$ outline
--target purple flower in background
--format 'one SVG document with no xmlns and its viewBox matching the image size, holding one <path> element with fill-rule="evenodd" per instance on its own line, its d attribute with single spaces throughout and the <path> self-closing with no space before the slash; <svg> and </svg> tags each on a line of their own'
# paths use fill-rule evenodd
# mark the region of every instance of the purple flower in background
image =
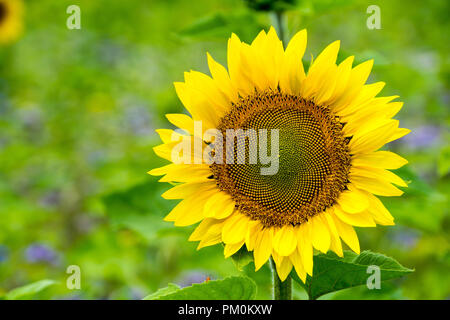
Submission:
<svg viewBox="0 0 450 320">
<path fill-rule="evenodd" d="M 136 287 L 132 287 L 130 290 L 130 298 L 133 300 L 142 300 L 146 295 L 141 289 Z"/>
<path fill-rule="evenodd" d="M 39 263 L 43 262 L 48 263 L 55 265 L 59 263 L 59 257 L 58 253 L 48 246 L 43 244 L 36 243 L 27 247 L 25 253 L 25 257 L 28 262 L 33 263 Z"/>
<path fill-rule="evenodd" d="M 208 280 L 212 280 L 213 278 L 210 274 L 205 272 L 199 271 L 193 271 L 189 272 L 183 276 L 181 278 L 177 283 L 180 287 L 186 287 L 190 286 L 195 283 L 202 283 Z"/>
<path fill-rule="evenodd" d="M 52 208 L 57 206 L 60 204 L 61 200 L 61 192 L 57 190 L 53 190 L 48 192 L 42 197 L 40 201 L 41 205 L 48 208 Z"/>
<path fill-rule="evenodd" d="M 0 263 L 7 261 L 9 254 L 9 252 L 8 247 L 7 247 L 4 245 L 0 245 Z"/>
<path fill-rule="evenodd" d="M 398 244 L 406 249 L 413 249 L 417 244 L 420 239 L 421 235 L 421 233 L 413 229 L 404 227 L 398 227 L 397 230 L 393 231 L 390 236 L 393 242 Z"/>
<path fill-rule="evenodd" d="M 152 116 L 149 111 L 149 107 L 148 104 L 132 98 L 124 98 L 122 103 L 124 106 L 124 128 L 134 135 L 137 136 L 146 136 L 152 133 L 153 129 L 152 120 Z"/>
<path fill-rule="evenodd" d="M 436 126 L 429 125 L 425 125 L 414 129 L 410 134 L 404 137 L 404 141 L 409 147 L 413 149 L 417 149 L 436 145 L 439 141 L 440 135 L 440 128 Z"/>
</svg>

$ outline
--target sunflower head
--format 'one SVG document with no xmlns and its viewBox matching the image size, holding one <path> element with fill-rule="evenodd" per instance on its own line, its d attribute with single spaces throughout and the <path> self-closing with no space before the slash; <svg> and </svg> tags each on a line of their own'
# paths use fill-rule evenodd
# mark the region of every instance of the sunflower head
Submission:
<svg viewBox="0 0 450 320">
<path fill-rule="evenodd" d="M 12 42 L 17 39 L 20 35 L 22 31 L 23 27 L 22 14 L 23 16 L 23 4 L 21 0 L 0 0 L 0 44 L 6 44 Z"/>
<path fill-rule="evenodd" d="M 359 253 L 359 242 L 353 227 L 373 227 L 377 224 L 393 226 L 394 220 L 377 196 L 400 196 L 403 192 L 394 185 L 406 187 L 405 182 L 389 170 L 403 166 L 407 161 L 394 153 L 379 149 L 384 145 L 407 134 L 410 130 L 399 128 L 399 122 L 391 118 L 402 108 L 402 102 L 392 102 L 397 96 L 383 97 L 377 96 L 384 86 L 383 82 L 365 84 L 374 62 L 369 60 L 353 67 L 353 56 L 336 63 L 340 41 L 331 43 L 312 62 L 306 73 L 303 67 L 302 59 L 306 46 L 306 29 L 296 33 L 285 50 L 273 27 L 267 32 L 261 31 L 251 44 L 242 43 L 234 33 L 228 41 L 228 70 L 207 55 L 211 76 L 193 71 L 185 74 L 185 81 L 175 85 L 178 96 L 190 114 L 168 114 L 167 119 L 180 130 L 157 129 L 163 141 L 162 145 L 155 147 L 155 153 L 173 163 L 149 172 L 154 175 L 163 175 L 160 181 L 176 183 L 174 187 L 163 194 L 164 198 L 182 200 L 164 219 L 181 227 L 201 222 L 188 240 L 200 242 L 198 248 L 223 242 L 225 257 L 231 256 L 243 246 L 254 253 L 255 268 L 259 269 L 272 255 L 280 278 L 284 280 L 294 267 L 303 282 L 308 274 L 312 275 L 314 249 L 324 253 L 332 249 L 339 257 L 343 255 L 342 240 L 354 251 Z M 181 154 L 186 161 L 175 161 L 173 157 Z"/>
</svg>

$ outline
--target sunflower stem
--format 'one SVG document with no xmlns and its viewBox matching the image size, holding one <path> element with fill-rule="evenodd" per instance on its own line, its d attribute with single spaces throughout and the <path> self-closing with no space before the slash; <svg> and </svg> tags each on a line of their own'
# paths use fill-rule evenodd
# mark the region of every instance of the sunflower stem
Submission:
<svg viewBox="0 0 450 320">
<path fill-rule="evenodd" d="M 274 261 L 272 257 L 270 259 L 270 263 L 272 271 L 273 281 L 273 288 L 274 300 L 292 300 L 292 280 L 289 274 L 286 279 L 283 281 L 279 278 L 276 270 L 276 266 Z"/>
<path fill-rule="evenodd" d="M 284 20 L 284 15 L 283 11 L 276 11 L 274 12 L 277 25 L 280 39 L 283 43 L 283 45 L 285 45 L 285 41 Z"/>
</svg>

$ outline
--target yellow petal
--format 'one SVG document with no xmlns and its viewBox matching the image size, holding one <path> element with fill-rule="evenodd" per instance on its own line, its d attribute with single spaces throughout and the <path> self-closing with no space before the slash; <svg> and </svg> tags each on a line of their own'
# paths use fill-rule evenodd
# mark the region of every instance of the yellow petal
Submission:
<svg viewBox="0 0 450 320">
<path fill-rule="evenodd" d="M 274 90 L 278 88 L 278 81 L 284 57 L 284 52 L 282 43 L 279 39 L 274 28 L 272 26 L 267 34 L 267 36 L 263 30 L 254 41 L 251 46 L 254 52 L 252 64 L 257 70 L 257 74 L 262 74 L 260 75 L 266 79 L 254 79 L 253 82 L 264 81 L 259 85 L 260 89 L 270 88 Z M 260 53 L 264 51 L 264 55 Z"/>
<path fill-rule="evenodd" d="M 410 133 L 411 131 L 410 129 L 402 128 L 397 128 L 390 138 L 387 142 L 388 143 L 395 140 L 399 139 Z"/>
<path fill-rule="evenodd" d="M 369 203 L 366 195 L 362 192 L 354 188 L 347 191 L 343 191 L 339 196 L 338 201 L 339 204 L 345 212 L 350 213 L 356 213 L 364 211 L 368 207 Z"/>
<path fill-rule="evenodd" d="M 218 118 L 220 119 L 222 115 L 229 111 L 231 106 L 231 102 L 221 89 L 222 84 L 218 84 L 211 78 L 205 74 L 200 72 L 194 71 L 189 72 L 185 73 L 185 82 L 191 89 L 195 89 L 202 94 L 203 98 L 207 101 L 209 109 L 213 109 L 215 113 L 217 113 Z"/>
<path fill-rule="evenodd" d="M 248 251 L 250 251 L 254 250 L 257 237 L 261 231 L 263 227 L 261 223 L 259 221 L 255 220 L 250 220 L 248 230 L 245 239 L 245 243 Z"/>
<path fill-rule="evenodd" d="M 302 260 L 300 254 L 298 250 L 294 250 L 294 251 L 289 257 L 295 269 L 297 274 L 301 280 L 305 283 L 306 279 L 306 272 L 303 266 Z"/>
<path fill-rule="evenodd" d="M 164 143 L 153 148 L 153 151 L 160 157 L 176 164 L 200 164 L 205 163 L 203 160 L 203 151 L 206 147 L 206 144 L 197 136 L 192 136 L 177 134 L 171 137 L 174 139 L 178 138 L 179 139 L 168 143 Z"/>
<path fill-rule="evenodd" d="M 275 232 L 273 243 L 273 247 L 278 254 L 282 256 L 287 256 L 291 254 L 295 249 L 297 245 L 297 240 L 296 236 L 294 232 L 294 227 L 290 225 L 285 225 Z"/>
<path fill-rule="evenodd" d="M 322 84 L 321 84 L 319 89 L 318 90 L 315 94 L 314 100 L 318 105 L 322 105 L 331 98 L 334 92 L 336 85 L 336 81 L 338 77 L 337 71 L 338 69 L 337 65 L 332 64 L 324 74 L 323 77 Z"/>
<path fill-rule="evenodd" d="M 260 269 L 264 263 L 268 260 L 272 252 L 273 229 L 269 228 L 264 228 L 259 232 L 255 242 L 254 252 L 255 268 L 256 271 Z"/>
<path fill-rule="evenodd" d="M 336 227 L 332 215 L 331 217 L 330 211 L 330 209 L 333 213 L 332 208 L 328 208 L 327 212 L 324 215 L 324 219 L 330 231 L 331 241 L 330 245 L 330 249 L 335 252 L 338 256 L 343 257 L 343 253 L 341 241 Z"/>
<path fill-rule="evenodd" d="M 392 216 L 382 203 L 377 197 L 372 195 L 373 194 L 368 193 L 368 197 L 370 202 L 370 206 L 368 210 L 369 212 L 372 216 L 376 223 L 377 223 L 381 225 L 394 225 L 394 219 Z"/>
<path fill-rule="evenodd" d="M 209 246 L 211 246 L 221 242 L 221 235 L 213 234 L 207 234 L 200 242 L 197 248 L 197 250 L 199 250 L 204 247 Z"/>
<path fill-rule="evenodd" d="M 290 273 L 292 269 L 292 263 L 289 257 L 285 257 L 281 256 L 280 255 L 279 264 L 276 264 L 276 267 L 277 273 L 281 281 L 283 282 L 287 277 Z"/>
<path fill-rule="evenodd" d="M 399 196 L 403 194 L 403 191 L 402 191 L 391 184 L 383 180 L 367 177 L 363 177 L 350 173 L 349 178 L 352 184 L 353 184 L 359 189 L 365 190 L 371 193 L 382 196 Z"/>
<path fill-rule="evenodd" d="M 175 82 L 174 84 L 176 92 L 181 101 L 186 108 L 192 116 L 194 120 L 202 121 L 202 127 L 204 131 L 208 129 L 216 127 L 220 118 L 210 107 L 209 103 L 205 96 L 197 89 L 185 83 L 181 82 Z"/>
<path fill-rule="evenodd" d="M 372 167 L 388 169 L 396 169 L 401 167 L 408 163 L 408 161 L 400 156 L 392 152 L 388 151 L 378 151 L 372 153 L 355 155 L 355 156 L 352 160 L 352 165 L 357 166 Z"/>
<path fill-rule="evenodd" d="M 170 164 L 162 167 L 153 169 L 147 172 L 149 174 L 155 176 L 160 176 L 165 174 L 169 171 L 174 168 L 174 164 Z"/>
<path fill-rule="evenodd" d="M 210 198 L 209 198 L 204 207 L 204 217 L 213 217 L 218 219 L 222 219 L 227 217 L 232 214 L 235 208 L 235 202 L 231 199 L 230 195 L 229 195 L 224 192 L 218 190 L 218 192 Z"/>
<path fill-rule="evenodd" d="M 363 212 L 350 214 L 343 211 L 341 207 L 337 204 L 335 204 L 334 207 L 334 212 L 337 217 L 344 222 L 348 224 L 353 226 L 364 227 L 375 227 L 376 225 L 375 223 L 368 212 Z"/>
<path fill-rule="evenodd" d="M 193 205 L 194 200 L 192 196 L 181 201 L 170 211 L 168 215 L 164 217 L 163 221 L 176 221 L 181 218 L 186 219 L 186 216 L 192 218 L 193 222 L 189 224 L 193 224 L 200 221 L 202 217 L 198 215 L 198 210 L 192 215 L 187 214 L 187 211 L 190 206 Z M 203 203 L 205 202 L 200 202 Z"/>
<path fill-rule="evenodd" d="M 321 216 L 317 215 L 308 220 L 310 221 L 305 223 L 310 225 L 312 245 L 318 250 L 326 254 L 330 246 L 330 235 L 329 231 L 327 227 L 323 222 Z"/>
<path fill-rule="evenodd" d="M 211 170 L 208 165 L 181 165 L 173 164 L 167 172 L 165 176 L 158 181 L 163 182 L 212 182 L 209 178 L 212 174 Z"/>
<path fill-rule="evenodd" d="M 311 241 L 311 234 L 310 229 L 308 225 L 304 223 L 296 228 L 297 234 L 298 246 L 298 250 L 301 256 L 304 268 L 306 272 L 312 276 L 313 270 L 313 249 Z"/>
<path fill-rule="evenodd" d="M 384 88 L 385 84 L 384 82 L 379 82 L 371 84 L 364 85 L 358 95 L 354 99 L 352 102 L 347 105 L 342 105 L 339 107 L 337 107 L 333 110 L 340 116 L 344 116 L 356 112 L 364 107 L 365 105 L 375 101 L 375 96 Z"/>
<path fill-rule="evenodd" d="M 360 252 L 359 240 L 353 227 L 343 222 L 338 218 L 334 215 L 332 215 L 338 232 L 343 241 L 356 253 L 359 254 Z"/>
<path fill-rule="evenodd" d="M 236 209 L 236 205 L 235 201 L 230 198 L 223 202 L 221 207 L 217 209 L 214 215 L 214 217 L 218 219 L 222 219 L 227 217 L 232 214 L 235 210 Z"/>
<path fill-rule="evenodd" d="M 244 240 L 241 241 L 237 243 L 231 244 L 225 244 L 224 253 L 225 258 L 227 258 L 234 254 L 235 253 L 243 246 L 244 242 Z"/>
<path fill-rule="evenodd" d="M 391 120 L 384 125 L 361 136 L 354 135 L 350 141 L 349 146 L 352 154 L 365 153 L 373 152 L 377 150 L 385 144 L 389 142 L 393 135 L 396 131 L 398 127 L 398 120 Z"/>
<path fill-rule="evenodd" d="M 223 227 L 226 220 L 222 220 L 212 219 L 213 221 L 202 228 L 204 229 L 198 232 L 197 237 L 201 240 L 197 248 L 197 250 L 201 249 L 202 247 L 214 245 L 222 241 L 222 235 L 221 237 Z M 198 228 L 202 226 L 203 222 L 202 220 Z M 203 221 L 208 220 L 208 218 Z M 195 236 L 193 234 L 191 237 Z M 197 228 L 196 231 L 197 233 Z"/>
<path fill-rule="evenodd" d="M 319 89 L 321 85 L 326 78 L 325 76 L 327 73 L 330 67 L 334 67 L 338 52 L 339 51 L 340 41 L 335 41 L 326 47 L 312 63 L 307 75 L 303 82 L 300 94 L 306 99 L 312 99 Z"/>
<path fill-rule="evenodd" d="M 184 137 L 187 136 L 180 133 L 170 129 L 156 129 L 155 131 L 157 132 L 163 142 L 164 143 L 168 143 L 176 141 L 178 141 Z"/>
<path fill-rule="evenodd" d="M 172 152 L 175 146 L 183 142 L 176 141 L 174 142 L 166 143 L 153 147 L 153 150 L 158 157 L 171 161 L 172 161 Z M 184 155 L 185 154 L 181 155 L 184 156 Z"/>
<path fill-rule="evenodd" d="M 370 73 L 373 66 L 373 60 L 369 60 L 362 63 L 353 68 L 350 73 L 350 76 L 342 95 L 331 104 L 332 110 L 340 109 L 345 106 L 349 105 L 359 94 Z"/>
<path fill-rule="evenodd" d="M 197 193 L 201 193 L 204 191 L 210 190 L 217 187 L 215 183 L 211 181 L 206 182 L 186 183 L 177 185 L 174 187 L 168 190 L 161 195 L 165 199 L 183 199 L 193 195 Z M 219 192 L 219 189 L 216 190 Z"/>
<path fill-rule="evenodd" d="M 174 226 L 188 226 L 196 223 L 200 221 L 204 218 L 203 211 L 204 206 L 208 198 L 213 195 L 217 191 L 213 190 L 209 190 L 211 191 L 206 191 L 200 196 L 195 195 L 185 199 L 178 204 L 165 219 L 167 221 L 174 221 Z M 171 217 L 173 216 L 176 218 L 173 220 L 169 220 L 169 217 Z"/>
<path fill-rule="evenodd" d="M 234 102 L 238 100 L 238 94 L 237 90 L 231 81 L 228 73 L 226 69 L 220 64 L 213 59 L 209 53 L 207 55 L 208 65 L 212 76 L 217 83 L 221 84 L 220 88 L 224 94 L 228 97 L 229 101 Z"/>
<path fill-rule="evenodd" d="M 171 123 L 179 128 L 184 130 L 191 134 L 195 133 L 194 132 L 194 122 L 192 118 L 187 115 L 183 114 L 166 114 L 166 117 L 170 123 Z"/>
<path fill-rule="evenodd" d="M 220 220 L 211 218 L 205 218 L 205 219 L 201 221 L 201 222 L 190 236 L 188 240 L 191 241 L 198 241 L 202 240 L 205 235 L 209 233 L 219 235 L 221 235 L 222 225 L 223 227 L 224 220 Z"/>
<path fill-rule="evenodd" d="M 381 168 L 352 166 L 351 172 L 354 176 L 365 177 L 373 178 L 374 179 L 386 181 L 404 187 L 408 187 L 408 185 L 399 177 L 395 174 L 387 170 Z"/>
<path fill-rule="evenodd" d="M 352 64 L 354 60 L 354 56 L 350 56 L 338 65 L 336 73 L 336 77 L 334 90 L 332 95 L 328 100 L 321 102 L 325 105 L 331 105 L 340 98 L 344 93 L 351 74 L 352 68 Z"/>
<path fill-rule="evenodd" d="M 244 45 L 241 42 L 237 36 L 233 33 L 230 38 L 228 42 L 227 55 L 227 61 L 230 78 L 233 84 L 237 89 L 241 96 L 247 96 L 254 92 L 254 84 L 252 83 L 247 71 L 249 68 L 242 60 L 242 53 Z"/>
<path fill-rule="evenodd" d="M 346 123 L 344 127 L 343 131 L 346 136 L 357 135 L 363 135 L 391 121 L 391 112 L 387 110 L 388 102 L 399 97 L 397 96 L 390 96 L 388 97 L 378 97 L 373 99 L 361 106 L 356 106 L 356 112 L 344 115 L 341 112 L 340 116 L 341 122 Z"/>
<path fill-rule="evenodd" d="M 404 104 L 403 102 L 394 102 L 386 104 L 386 106 L 383 111 L 382 111 L 387 118 L 391 118 L 393 117 L 400 111 Z"/>
<path fill-rule="evenodd" d="M 281 73 L 280 78 L 280 87 L 282 91 L 286 93 L 293 94 L 299 93 L 301 84 L 305 76 L 302 60 L 306 47 L 307 41 L 307 32 L 305 28 L 295 34 L 290 41 L 286 49 L 284 62 Z"/>
<path fill-rule="evenodd" d="M 248 219 L 245 215 L 238 213 L 228 218 L 226 222 L 222 231 L 222 239 L 224 243 L 236 243 L 246 239 L 245 238 L 248 227 Z"/>
</svg>

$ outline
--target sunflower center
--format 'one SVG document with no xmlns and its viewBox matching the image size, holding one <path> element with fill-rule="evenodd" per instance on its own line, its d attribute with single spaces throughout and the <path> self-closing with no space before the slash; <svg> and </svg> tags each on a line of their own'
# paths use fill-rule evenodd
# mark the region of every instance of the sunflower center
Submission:
<svg viewBox="0 0 450 320">
<path fill-rule="evenodd" d="M 241 212 L 262 223 L 266 226 L 299 225 L 314 215 L 323 211 L 334 203 L 339 195 L 346 187 L 350 162 L 350 156 L 346 141 L 342 133 L 342 125 L 327 107 L 320 106 L 296 96 L 273 92 L 257 94 L 240 100 L 222 120 L 219 128 L 225 138 L 230 129 L 247 131 L 252 128 L 257 136 L 249 136 L 245 144 L 248 148 L 234 148 L 234 155 L 236 159 L 240 157 L 247 161 L 231 163 L 224 160 L 222 164 L 211 164 L 212 170 L 220 188 L 232 196 Z M 261 138 L 264 131 L 267 135 L 267 150 L 258 150 L 259 156 L 256 163 L 250 161 L 250 145 Z M 267 162 L 261 162 L 261 152 L 278 158 L 278 169 L 271 174 L 261 174 L 261 168 L 268 167 Z M 274 141 L 271 137 L 276 129 L 278 135 L 277 155 L 270 155 Z"/>
</svg>

